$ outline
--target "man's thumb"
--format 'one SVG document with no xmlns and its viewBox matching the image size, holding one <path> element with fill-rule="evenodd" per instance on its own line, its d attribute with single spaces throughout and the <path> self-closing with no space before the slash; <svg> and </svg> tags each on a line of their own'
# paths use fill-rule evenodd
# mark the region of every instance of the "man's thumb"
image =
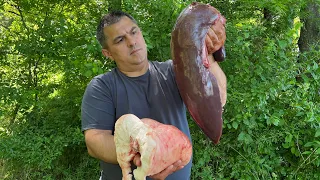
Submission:
<svg viewBox="0 0 320 180">
<path fill-rule="evenodd" d="M 135 155 L 133 161 L 134 164 L 139 167 L 140 165 L 141 167 L 141 158 L 140 160 L 141 156 L 139 153 Z"/>
</svg>

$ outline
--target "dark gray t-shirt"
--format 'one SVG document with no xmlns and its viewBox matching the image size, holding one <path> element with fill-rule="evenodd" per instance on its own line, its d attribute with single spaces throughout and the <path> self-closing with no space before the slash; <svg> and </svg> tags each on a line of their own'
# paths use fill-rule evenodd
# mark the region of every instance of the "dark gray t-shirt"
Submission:
<svg viewBox="0 0 320 180">
<path fill-rule="evenodd" d="M 186 108 L 181 98 L 175 81 L 173 69 L 172 60 L 164 62 L 149 62 L 149 70 L 144 75 L 137 77 L 128 77 L 122 73 L 116 68 L 110 72 L 97 76 L 91 80 L 85 92 L 82 102 L 81 112 L 82 124 L 82 130 L 93 129 L 114 130 L 114 126 L 117 119 L 122 115 L 130 113 L 135 115 L 140 118 L 150 118 L 165 124 L 174 125 L 187 135 L 191 141 L 190 133 L 186 116 Z M 101 161 L 102 175 L 102 180 L 121 180 L 122 175 L 120 165 L 111 164 Z M 168 176 L 165 180 L 185 180 L 190 179 L 192 161 L 184 168 Z"/>
</svg>

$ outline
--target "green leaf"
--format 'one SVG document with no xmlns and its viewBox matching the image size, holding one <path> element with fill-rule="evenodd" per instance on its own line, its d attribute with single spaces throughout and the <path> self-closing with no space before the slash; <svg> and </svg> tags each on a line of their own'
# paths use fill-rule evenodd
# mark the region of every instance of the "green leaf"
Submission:
<svg viewBox="0 0 320 180">
<path fill-rule="evenodd" d="M 238 127 L 238 123 L 235 121 L 232 122 L 232 127 L 235 129 L 239 128 Z"/>
<path fill-rule="evenodd" d="M 93 66 L 93 64 L 91 63 L 85 63 L 85 66 L 88 68 L 92 68 Z"/>
<path fill-rule="evenodd" d="M 245 138 L 245 134 L 246 133 L 242 132 L 238 135 L 238 140 L 241 141 L 243 141 Z"/>
<path fill-rule="evenodd" d="M 273 125 L 278 126 L 278 125 L 280 121 L 278 117 L 273 117 L 271 118 L 270 118 Z"/>
<path fill-rule="evenodd" d="M 87 77 L 91 77 L 93 73 L 91 70 L 88 70 L 83 74 Z"/>
<path fill-rule="evenodd" d="M 306 147 L 310 147 L 314 145 L 316 143 L 312 142 L 308 142 L 303 146 Z"/>
<path fill-rule="evenodd" d="M 249 33 L 245 32 L 247 33 L 244 33 L 244 37 L 247 38 L 249 37 Z"/>
<path fill-rule="evenodd" d="M 318 128 L 315 134 L 315 137 L 319 137 L 320 135 L 320 128 Z"/>
<path fill-rule="evenodd" d="M 317 63 L 315 61 L 313 65 L 313 70 L 317 70 L 319 67 Z"/>
<path fill-rule="evenodd" d="M 222 155 L 218 152 L 216 150 L 215 152 L 214 150 L 213 155 L 214 157 L 218 157 Z"/>
<path fill-rule="evenodd" d="M 285 142 L 291 142 L 293 137 L 292 134 L 288 134 L 285 138 Z"/>
<path fill-rule="evenodd" d="M 291 143 L 284 143 L 281 145 L 285 148 L 287 148 L 291 147 L 290 144 Z"/>
<path fill-rule="evenodd" d="M 310 151 L 305 151 L 301 154 L 307 155 L 313 153 Z"/>
<path fill-rule="evenodd" d="M 279 43 L 279 45 L 281 49 L 285 49 L 286 45 L 287 47 L 287 42 L 283 40 L 280 40 Z"/>
<path fill-rule="evenodd" d="M 95 73 L 95 75 L 98 71 L 98 67 L 94 66 L 92 69 L 93 73 Z"/>
</svg>

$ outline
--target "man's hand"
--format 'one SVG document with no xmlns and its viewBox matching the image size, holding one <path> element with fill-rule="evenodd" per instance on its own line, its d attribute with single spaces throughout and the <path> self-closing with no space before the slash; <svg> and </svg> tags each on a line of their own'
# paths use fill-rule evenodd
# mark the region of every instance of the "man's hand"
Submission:
<svg viewBox="0 0 320 180">
<path fill-rule="evenodd" d="M 140 153 L 137 153 L 134 157 L 132 161 L 133 161 L 133 162 L 137 167 L 141 166 L 141 158 L 140 160 L 141 157 Z"/>
<path fill-rule="evenodd" d="M 208 52 L 208 54 L 211 54 L 220 49 L 224 44 L 226 39 L 225 24 L 226 21 L 224 17 L 220 15 L 219 16 L 215 21 L 213 25 L 209 28 L 205 41 Z"/>
<path fill-rule="evenodd" d="M 174 172 L 179 170 L 183 168 L 181 160 L 179 160 L 173 164 L 169 166 L 165 169 L 159 173 L 154 175 L 150 176 L 149 177 L 155 180 L 165 180 L 166 177 Z M 133 159 L 133 163 L 137 166 L 141 166 L 140 154 L 138 153 Z"/>
<path fill-rule="evenodd" d="M 174 164 L 173 164 L 169 166 L 165 169 L 159 173 L 151 176 L 149 177 L 155 180 L 165 180 L 166 177 L 171 174 L 183 168 L 181 160 L 176 161 Z"/>
</svg>

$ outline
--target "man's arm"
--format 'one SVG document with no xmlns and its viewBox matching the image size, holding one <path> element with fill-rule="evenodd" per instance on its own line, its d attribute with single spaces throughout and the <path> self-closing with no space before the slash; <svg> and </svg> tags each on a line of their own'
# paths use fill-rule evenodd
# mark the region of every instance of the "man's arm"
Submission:
<svg viewBox="0 0 320 180">
<path fill-rule="evenodd" d="M 114 137 L 111 130 L 110 130 L 89 129 L 84 132 L 86 145 L 88 150 L 89 155 L 91 155 L 91 156 L 109 163 L 118 164 L 117 160 L 115 144 L 114 139 Z"/>
<path fill-rule="evenodd" d="M 209 67 L 210 72 L 214 75 L 217 80 L 220 92 L 220 96 L 222 105 L 223 107 L 226 103 L 227 95 L 227 80 L 225 74 L 220 67 L 217 61 L 216 62 L 211 54 L 218 50 L 224 45 L 226 39 L 225 24 L 225 19 L 217 19 L 215 24 L 211 26 L 208 30 L 208 32 L 205 41 L 208 53 L 208 58 L 210 66 Z"/>
<path fill-rule="evenodd" d="M 226 104 L 227 94 L 227 79 L 224 72 L 223 71 L 220 67 L 217 61 L 215 61 L 212 55 L 210 55 L 208 56 L 210 67 L 209 67 L 210 72 L 214 75 L 218 83 L 220 94 L 221 101 L 222 107 Z"/>
</svg>

